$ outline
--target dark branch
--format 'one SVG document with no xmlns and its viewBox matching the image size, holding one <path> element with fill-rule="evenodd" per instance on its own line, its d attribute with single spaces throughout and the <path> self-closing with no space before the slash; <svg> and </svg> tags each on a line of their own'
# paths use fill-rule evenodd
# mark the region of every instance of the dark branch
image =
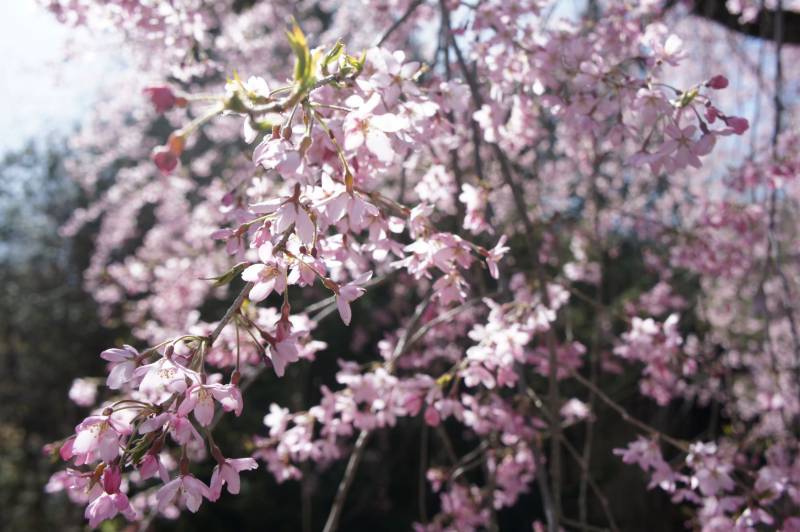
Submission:
<svg viewBox="0 0 800 532">
<path fill-rule="evenodd" d="M 697 16 L 708 19 L 736 32 L 752 37 L 775 40 L 778 30 L 778 11 L 762 8 L 754 21 L 746 23 L 741 23 L 738 15 L 730 13 L 725 6 L 725 0 L 694 0 L 690 13 Z M 800 13 L 788 10 L 782 10 L 783 26 L 783 44 L 800 45 Z M 677 1 L 671 0 L 667 2 L 667 8 L 676 5 Z"/>
</svg>

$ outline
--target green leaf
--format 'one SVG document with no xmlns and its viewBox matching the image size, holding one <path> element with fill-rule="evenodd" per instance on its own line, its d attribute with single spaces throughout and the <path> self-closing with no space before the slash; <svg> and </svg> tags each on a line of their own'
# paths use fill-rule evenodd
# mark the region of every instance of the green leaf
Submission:
<svg viewBox="0 0 800 532">
<path fill-rule="evenodd" d="M 302 85 L 306 85 L 313 74 L 313 64 L 311 54 L 305 36 L 297 23 L 293 20 L 292 29 L 286 32 L 289 43 L 296 57 L 294 72 L 294 80 Z"/>
<path fill-rule="evenodd" d="M 323 73 L 327 75 L 328 73 L 328 68 L 331 63 L 337 61 L 342 52 L 344 48 L 344 43 L 339 39 L 328 52 L 323 59 L 321 64 Z"/>
<path fill-rule="evenodd" d="M 213 280 L 214 282 L 213 286 L 218 287 L 223 286 L 230 283 L 233 279 L 241 274 L 248 265 L 248 262 L 240 262 L 231 268 L 231 269 L 217 277 L 205 278 L 205 280 Z"/>
</svg>

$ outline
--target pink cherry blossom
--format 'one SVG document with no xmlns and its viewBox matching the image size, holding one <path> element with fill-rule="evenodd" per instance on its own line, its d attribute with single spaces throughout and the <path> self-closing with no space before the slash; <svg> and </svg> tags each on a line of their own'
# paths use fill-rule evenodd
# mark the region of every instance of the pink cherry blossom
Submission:
<svg viewBox="0 0 800 532">
<path fill-rule="evenodd" d="M 223 485 L 227 486 L 228 492 L 233 495 L 238 495 L 240 487 L 240 480 L 239 475 L 242 471 L 258 469 L 257 462 L 252 458 L 240 458 L 238 459 L 226 459 L 222 464 L 218 464 L 213 470 L 210 485 L 211 500 L 215 500 L 219 498 Z"/>
<path fill-rule="evenodd" d="M 76 437 L 70 448 L 71 454 L 77 458 L 77 463 L 88 463 L 100 460 L 111 463 L 120 453 L 121 440 L 125 430 L 111 416 L 91 416 L 76 427 Z"/>
<path fill-rule="evenodd" d="M 187 416 L 191 411 L 199 424 L 205 427 L 210 425 L 214 416 L 214 400 L 218 401 L 225 411 L 233 411 L 237 416 L 241 415 L 243 406 L 241 393 L 237 386 L 230 384 L 194 384 L 186 390 L 184 400 L 178 409 L 178 416 Z"/>
<path fill-rule="evenodd" d="M 108 387 L 115 390 L 120 389 L 122 385 L 132 379 L 137 365 L 138 351 L 130 345 L 124 345 L 123 348 L 114 348 L 105 350 L 100 354 L 101 358 L 110 362 L 110 371 L 106 382 Z"/>
<path fill-rule="evenodd" d="M 183 393 L 191 384 L 199 381 L 199 376 L 196 372 L 176 363 L 166 358 L 161 358 L 155 362 L 141 366 L 135 370 L 134 376 L 141 379 L 139 386 L 140 391 L 147 394 L 172 393 Z"/>
<path fill-rule="evenodd" d="M 380 97 L 376 92 L 366 102 L 360 97 L 356 95 L 350 97 L 346 102 L 348 106 L 355 109 L 346 116 L 343 123 L 344 135 L 345 135 L 344 146 L 345 150 L 356 150 L 363 146 L 382 162 L 387 163 L 392 161 L 395 155 L 390 138 L 387 134 L 395 133 L 407 127 L 402 118 L 389 113 L 377 114 L 372 113 L 381 103 Z"/>
<path fill-rule="evenodd" d="M 127 496 L 123 493 L 118 492 L 111 494 L 104 492 L 89 503 L 85 510 L 84 516 L 89 522 L 90 528 L 97 528 L 101 522 L 112 518 L 121 512 L 128 520 L 132 521 L 136 520 L 138 516 L 136 511 L 132 507 Z"/>
<path fill-rule="evenodd" d="M 169 506 L 177 501 L 193 513 L 197 512 L 204 498 L 211 500 L 212 495 L 207 485 L 193 476 L 188 474 L 183 474 L 168 482 L 161 487 L 156 494 L 156 498 L 158 502 L 158 510 L 163 513 Z"/>
<path fill-rule="evenodd" d="M 352 312 L 350 307 L 350 303 L 363 295 L 367 291 L 361 285 L 367 282 L 372 276 L 372 272 L 366 272 L 347 284 L 340 286 L 336 295 L 336 304 L 340 315 L 344 324 L 349 326 L 352 316 Z"/>
</svg>

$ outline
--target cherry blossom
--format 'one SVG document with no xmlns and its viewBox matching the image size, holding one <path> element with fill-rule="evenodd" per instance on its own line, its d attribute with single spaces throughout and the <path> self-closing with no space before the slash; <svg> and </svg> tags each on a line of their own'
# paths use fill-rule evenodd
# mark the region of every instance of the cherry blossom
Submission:
<svg viewBox="0 0 800 532">
<path fill-rule="evenodd" d="M 158 491 L 156 495 L 158 503 L 158 509 L 163 512 L 168 506 L 177 500 L 191 512 L 196 513 L 202 502 L 203 498 L 211 499 L 212 495 L 208 487 L 204 483 L 193 476 L 188 474 L 183 474 L 163 485 Z"/>
</svg>

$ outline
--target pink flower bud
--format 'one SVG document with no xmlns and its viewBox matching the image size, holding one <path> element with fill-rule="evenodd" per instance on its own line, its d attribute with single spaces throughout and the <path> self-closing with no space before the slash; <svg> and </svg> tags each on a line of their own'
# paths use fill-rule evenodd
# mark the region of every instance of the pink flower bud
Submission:
<svg viewBox="0 0 800 532">
<path fill-rule="evenodd" d="M 705 115 L 709 123 L 714 123 L 716 119 L 721 115 L 718 109 L 712 105 L 710 105 L 706 108 Z"/>
<path fill-rule="evenodd" d="M 167 86 L 146 87 L 143 91 L 150 99 L 155 108 L 156 112 L 163 113 L 171 109 L 175 106 L 177 99 L 171 88 Z"/>
<path fill-rule="evenodd" d="M 707 81 L 706 86 L 710 88 L 715 90 L 724 89 L 728 87 L 729 83 L 728 79 L 724 76 L 720 75 L 715 75 L 711 79 Z"/>
<path fill-rule="evenodd" d="M 165 175 L 169 175 L 177 166 L 179 161 L 179 157 L 183 151 L 185 143 L 185 136 L 174 131 L 169 137 L 166 145 L 156 148 L 152 154 L 152 158 L 159 170 Z"/>
<path fill-rule="evenodd" d="M 103 486 L 106 493 L 113 494 L 118 492 L 121 484 L 121 473 L 118 465 L 113 465 L 106 468 L 103 475 Z"/>
<path fill-rule="evenodd" d="M 725 120 L 726 124 L 732 129 L 735 134 L 740 135 L 744 133 L 749 127 L 749 123 L 747 119 L 740 117 L 727 117 Z"/>
<path fill-rule="evenodd" d="M 424 418 L 426 423 L 430 426 L 438 426 L 441 420 L 440 416 L 438 412 L 434 407 L 428 406 L 424 413 Z"/>
<path fill-rule="evenodd" d="M 178 165 L 178 157 L 170 150 L 164 146 L 160 146 L 153 151 L 152 158 L 158 169 L 165 175 L 169 175 Z"/>
</svg>

